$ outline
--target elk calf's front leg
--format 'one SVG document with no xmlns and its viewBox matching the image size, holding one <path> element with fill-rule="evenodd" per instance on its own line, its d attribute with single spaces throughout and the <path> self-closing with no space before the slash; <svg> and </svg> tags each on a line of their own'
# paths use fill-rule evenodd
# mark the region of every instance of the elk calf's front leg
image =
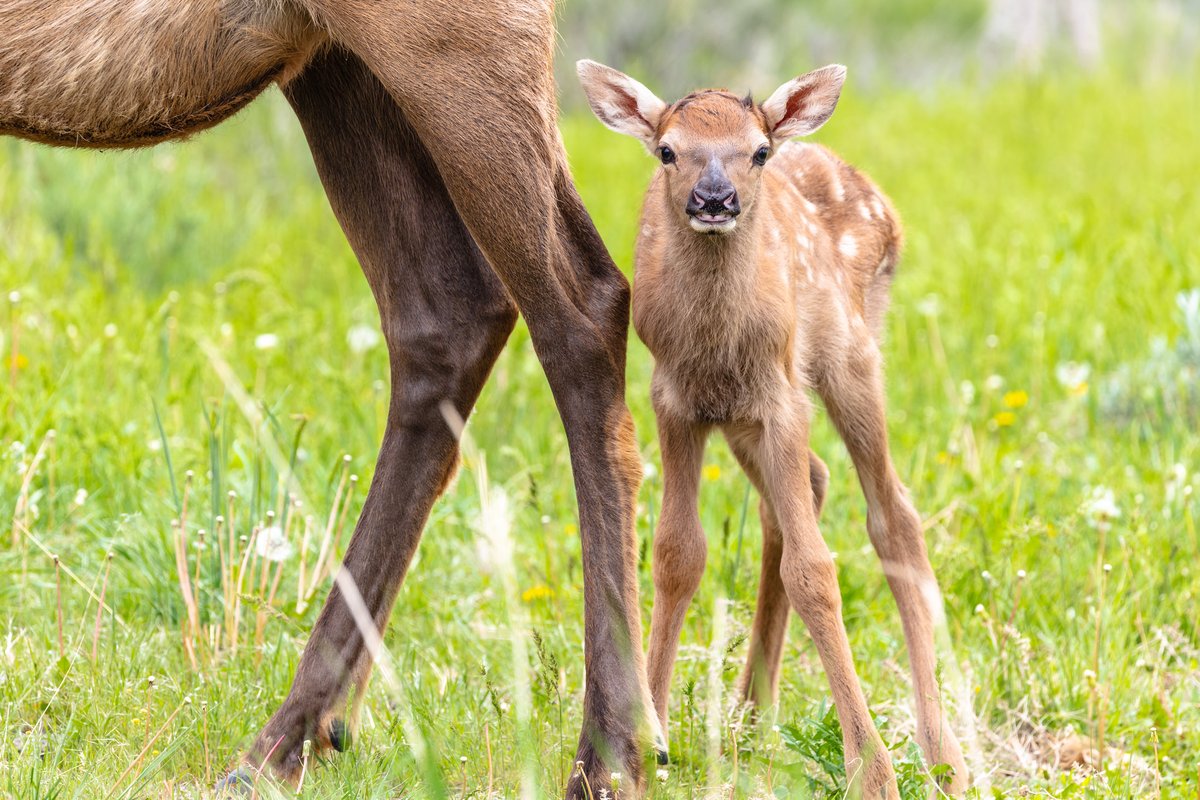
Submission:
<svg viewBox="0 0 1200 800">
<path fill-rule="evenodd" d="M 898 790 L 889 752 L 873 724 L 855 667 L 841 613 L 842 604 L 833 557 L 820 534 L 811 495 L 808 458 L 797 442 L 807 442 L 806 424 L 791 420 L 778 424 L 765 426 L 760 452 L 764 485 L 777 515 L 783 542 L 781 578 L 791 604 L 804 622 L 819 653 L 833 696 L 842 728 L 849 793 L 870 798 L 898 798 Z"/>
<path fill-rule="evenodd" d="M 669 689 L 681 631 L 687 609 L 703 575 L 706 561 L 707 545 L 698 512 L 698 486 L 706 432 L 704 427 L 674 417 L 668 412 L 659 412 L 658 418 L 664 475 L 664 493 L 661 513 L 655 533 L 653 552 L 654 597 L 648 658 L 648 671 L 651 693 L 664 737 L 663 749 L 659 754 L 660 762 L 666 759 L 665 738 L 668 732 Z"/>
</svg>

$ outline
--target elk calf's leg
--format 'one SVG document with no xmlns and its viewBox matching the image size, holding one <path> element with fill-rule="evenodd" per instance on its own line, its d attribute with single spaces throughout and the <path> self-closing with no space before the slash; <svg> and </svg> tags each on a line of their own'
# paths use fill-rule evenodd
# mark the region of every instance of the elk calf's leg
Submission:
<svg viewBox="0 0 1200 800">
<path fill-rule="evenodd" d="M 664 735 L 668 732 L 669 689 L 681 631 L 688 606 L 701 580 L 706 563 L 707 545 L 698 512 L 698 489 L 701 465 L 707 431 L 702 427 L 661 412 L 657 416 L 664 480 L 662 507 L 654 538 L 653 561 L 654 596 L 648 656 L 648 671 L 651 693 Z M 659 753 L 660 761 L 665 761 L 666 751 Z"/>
<path fill-rule="evenodd" d="M 873 724 L 853 661 L 841 613 L 842 604 L 834 560 L 819 532 L 812 496 L 809 461 L 803 447 L 808 438 L 806 411 L 765 425 L 758 460 L 767 493 L 777 516 L 783 541 L 781 579 L 789 600 L 807 627 L 817 649 L 831 687 L 843 733 L 850 796 L 899 798 L 898 789 L 889 753 Z"/>
<path fill-rule="evenodd" d="M 395 103 L 357 58 L 339 50 L 322 55 L 286 91 L 301 121 L 332 206 L 363 267 L 377 300 L 391 362 L 392 400 L 372 485 L 343 561 L 378 631 L 383 629 L 433 503 L 450 478 L 457 458 L 457 441 L 440 408 L 447 401 L 465 419 L 514 324 L 517 312 L 459 219 L 437 171 Z M 303 653 L 288 697 L 257 738 L 246 759 L 256 766 L 268 758 L 277 777 L 292 781 L 298 774 L 304 739 L 311 739 L 319 751 L 345 748 L 354 727 L 353 709 L 347 719 L 347 695 L 360 701 L 371 665 L 363 637 L 339 588 L 332 589 Z"/>
<path fill-rule="evenodd" d="M 583 796 L 586 786 L 609 786 L 612 772 L 622 773 L 622 790 L 642 790 L 643 754 L 657 731 L 645 675 L 636 573 L 635 500 L 641 474 L 631 418 L 624 401 L 624 355 L 628 313 L 629 286 L 606 252 L 571 183 L 557 129 L 551 62 L 553 47 L 552 8 L 511 0 L 444 7 L 349 0 L 309 0 L 309 6 L 335 39 L 360 56 L 396 100 L 428 150 L 470 232 L 526 320 L 565 427 L 579 502 L 585 585 L 585 667 L 584 726 L 576 758 L 583 765 L 567 787 L 568 795 Z"/>
<path fill-rule="evenodd" d="M 746 664 L 738 684 L 741 698 L 761 710 L 774 705 L 777 700 L 782 656 L 787 630 L 790 607 L 780 572 L 783 550 L 783 541 L 774 511 L 764 495 L 759 505 L 763 542 L 757 605 L 753 620 Z M 815 515 L 819 518 L 825 499 L 829 473 L 824 463 L 814 452 L 809 451 L 809 473 Z M 748 473 L 756 471 L 752 480 L 761 493 L 761 478 L 753 466 L 748 466 L 743 456 L 738 455 Z"/>
<path fill-rule="evenodd" d="M 941 595 L 928 557 L 920 519 L 892 464 L 887 441 L 883 381 L 878 348 L 867 342 L 859 351 L 864 355 L 850 368 L 831 373 L 820 390 L 830 417 L 845 442 L 854 464 L 868 504 L 867 525 L 870 539 L 881 560 L 887 580 L 898 606 L 908 649 L 916 703 L 918 726 L 917 739 L 928 765 L 949 764 L 954 774 L 942 782 L 945 792 L 957 796 L 965 791 L 970 780 L 961 749 L 947 719 L 936 674 L 937 660 L 934 644 L 934 620 L 940 612 Z"/>
</svg>

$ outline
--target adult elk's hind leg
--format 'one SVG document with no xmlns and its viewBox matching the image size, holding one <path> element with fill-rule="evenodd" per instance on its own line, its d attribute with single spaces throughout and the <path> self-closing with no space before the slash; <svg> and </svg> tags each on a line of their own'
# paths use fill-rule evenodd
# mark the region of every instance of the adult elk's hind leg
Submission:
<svg viewBox="0 0 1200 800">
<path fill-rule="evenodd" d="M 383 629 L 433 503 L 450 478 L 457 458 L 457 442 L 439 407 L 446 400 L 466 419 L 515 321 L 517 312 L 463 225 L 432 162 L 395 103 L 357 58 L 337 49 L 320 57 L 285 90 L 302 123 L 332 206 L 363 267 L 378 304 L 391 364 L 392 400 L 374 478 L 344 562 L 378 628 Z M 303 653 L 288 697 L 257 738 L 247 758 L 256 765 L 268 757 L 278 778 L 294 779 L 299 768 L 303 741 L 309 737 L 319 749 L 343 749 L 352 722 L 345 719 L 347 695 L 353 690 L 360 700 L 371 664 L 362 637 L 339 588 L 332 589 Z"/>
<path fill-rule="evenodd" d="M 875 342 L 866 342 L 855 350 L 854 362 L 829 371 L 818 387 L 832 421 L 841 435 L 852 458 L 867 501 L 867 524 L 869 537 L 882 562 L 885 575 L 899 609 L 907 645 L 916 700 L 918 727 L 917 738 L 928 765 L 949 764 L 955 773 L 943 782 L 943 789 L 951 794 L 962 794 L 970 780 L 959 744 L 947 720 L 936 675 L 936 655 L 934 645 L 934 618 L 941 601 L 936 579 L 928 558 L 921 521 L 892 463 L 887 438 L 881 357 Z"/>
<path fill-rule="evenodd" d="M 757 605 L 752 625 L 746 665 L 739 681 L 740 696 L 759 710 L 773 706 L 778 698 L 780 670 L 789 617 L 789 602 L 783 585 L 780 569 L 783 551 L 783 540 L 773 508 L 765 496 L 760 500 L 759 511 L 763 537 L 763 544 Z M 809 471 L 815 516 L 819 519 L 826 495 L 829 475 L 826 465 L 814 452 L 809 451 Z M 739 457 L 748 473 L 756 472 L 752 480 L 761 493 L 762 483 L 754 465 Z"/>
<path fill-rule="evenodd" d="M 576 758 L 593 790 L 610 785 L 612 772 L 622 773 L 621 791 L 643 787 L 643 754 L 658 724 L 652 715 L 641 645 L 633 507 L 641 473 L 630 415 L 624 401 L 624 356 L 628 318 L 628 284 L 607 253 L 572 185 L 557 129 L 551 62 L 553 39 L 552 3 L 511 0 L 453 5 L 345 0 L 306 0 L 333 37 L 362 58 L 399 103 L 432 156 L 468 228 L 525 317 L 565 427 L 579 503 L 585 585 L 585 670 L 584 725 Z M 578 770 L 566 791 L 582 798 L 585 785 Z"/>
</svg>

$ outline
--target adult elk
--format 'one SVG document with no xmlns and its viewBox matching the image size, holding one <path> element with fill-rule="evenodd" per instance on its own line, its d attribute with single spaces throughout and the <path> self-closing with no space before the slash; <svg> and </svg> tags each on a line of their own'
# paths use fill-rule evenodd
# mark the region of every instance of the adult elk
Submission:
<svg viewBox="0 0 1200 800">
<path fill-rule="evenodd" d="M 623 772 L 625 786 L 643 787 L 643 754 L 656 734 L 642 654 L 633 524 L 640 463 L 623 394 L 629 287 L 600 240 L 575 190 L 556 128 L 556 108 L 552 75 L 553 11 L 551 0 L 493 0 L 463 3 L 426 0 L 0 0 L 0 132 L 55 145 L 107 148 L 140 146 L 191 134 L 228 118 L 273 82 L 280 85 L 302 124 L 329 199 L 374 291 L 390 356 L 392 399 L 374 478 L 344 562 L 378 628 L 384 627 L 434 500 L 456 468 L 457 442 L 439 407 L 446 400 L 466 419 L 520 311 L 524 316 L 565 426 L 579 503 L 585 579 L 585 669 L 584 725 L 569 795 L 582 795 L 582 780 L 605 787 L 613 770 Z M 300 772 L 303 742 L 310 738 L 318 751 L 345 747 L 372 663 L 340 589 L 334 587 L 317 621 L 286 699 L 252 744 L 245 761 L 293 781 Z"/>
<path fill-rule="evenodd" d="M 879 338 L 903 237 L 896 212 L 873 183 L 823 147 L 787 141 L 816 131 L 834 112 L 846 73 L 842 66 L 828 66 L 785 83 L 761 105 L 719 90 L 698 91 L 669 106 L 632 78 L 598 63 L 582 61 L 578 71 L 594 112 L 611 129 L 636 137 L 662 162 L 646 193 L 637 245 L 633 305 L 634 327 L 656 359 L 651 388 L 663 459 L 665 495 L 654 543 L 654 599 L 649 656 L 650 687 L 662 728 L 667 729 L 669 685 L 685 612 L 705 570 L 706 544 L 696 506 L 704 442 L 718 428 L 762 497 L 760 512 L 764 540 L 759 595 L 742 687 L 745 699 L 769 706 L 776 698 L 789 601 L 807 625 L 828 676 L 841 724 L 852 794 L 899 797 L 891 759 L 871 719 L 843 624 L 835 564 L 817 528 L 829 472 L 808 446 L 812 390 L 821 397 L 853 460 L 868 504 L 867 528 L 901 612 L 916 692 L 919 742 L 928 762 L 954 768 L 943 788 L 961 794 L 968 778 L 961 751 L 940 707 L 934 648 L 932 603 L 938 589 L 926 552 L 921 523 L 889 456 Z"/>
</svg>

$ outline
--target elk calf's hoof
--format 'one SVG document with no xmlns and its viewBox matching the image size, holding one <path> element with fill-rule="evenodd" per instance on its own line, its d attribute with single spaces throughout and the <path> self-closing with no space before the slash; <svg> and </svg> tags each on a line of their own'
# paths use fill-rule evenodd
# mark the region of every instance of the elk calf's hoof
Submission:
<svg viewBox="0 0 1200 800">
<path fill-rule="evenodd" d="M 664 766 L 669 764 L 669 755 L 667 749 L 663 748 L 655 748 L 656 759 L 658 764 Z"/>
<path fill-rule="evenodd" d="M 340 753 L 345 751 L 350 747 L 352 737 L 344 721 L 340 719 L 335 719 L 330 722 L 329 736 L 330 742 L 333 749 Z"/>
<path fill-rule="evenodd" d="M 254 779 L 250 771 L 245 768 L 238 768 L 231 772 L 214 785 L 214 794 L 219 798 L 249 797 L 253 791 Z"/>
</svg>

